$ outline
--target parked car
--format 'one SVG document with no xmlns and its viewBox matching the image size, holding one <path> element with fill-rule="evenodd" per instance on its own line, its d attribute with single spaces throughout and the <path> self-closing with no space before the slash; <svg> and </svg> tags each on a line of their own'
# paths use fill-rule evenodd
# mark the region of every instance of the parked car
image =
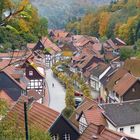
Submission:
<svg viewBox="0 0 140 140">
<path fill-rule="evenodd" d="M 82 98 L 80 97 L 75 97 L 75 108 L 76 108 L 81 104 L 82 100 Z"/>
</svg>

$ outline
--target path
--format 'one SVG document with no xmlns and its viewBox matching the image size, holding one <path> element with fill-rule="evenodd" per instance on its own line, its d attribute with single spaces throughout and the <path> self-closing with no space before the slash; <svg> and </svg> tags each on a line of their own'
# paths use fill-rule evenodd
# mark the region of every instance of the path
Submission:
<svg viewBox="0 0 140 140">
<path fill-rule="evenodd" d="M 49 96 L 50 100 L 49 107 L 59 112 L 60 112 L 64 109 L 66 105 L 65 104 L 65 90 L 64 88 L 57 79 L 53 77 L 53 73 L 51 69 L 48 69 L 46 73 L 46 79 L 48 86 L 49 92 Z M 54 83 L 54 87 L 53 88 L 52 83 Z"/>
</svg>

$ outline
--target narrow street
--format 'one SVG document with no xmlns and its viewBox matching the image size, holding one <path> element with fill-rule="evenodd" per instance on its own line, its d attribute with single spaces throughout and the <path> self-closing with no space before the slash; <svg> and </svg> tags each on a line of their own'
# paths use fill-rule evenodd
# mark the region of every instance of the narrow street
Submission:
<svg viewBox="0 0 140 140">
<path fill-rule="evenodd" d="M 60 112 L 64 109 L 66 105 L 65 104 L 65 90 L 63 86 L 61 85 L 57 79 L 53 77 L 53 73 L 51 69 L 48 69 L 46 73 L 46 80 L 48 85 L 49 93 L 49 99 L 50 97 L 49 102 L 49 107 L 59 112 Z"/>
</svg>

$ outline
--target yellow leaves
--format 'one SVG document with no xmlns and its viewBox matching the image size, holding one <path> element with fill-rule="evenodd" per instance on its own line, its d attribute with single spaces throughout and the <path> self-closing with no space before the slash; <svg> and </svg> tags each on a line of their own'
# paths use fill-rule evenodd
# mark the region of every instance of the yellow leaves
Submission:
<svg viewBox="0 0 140 140">
<path fill-rule="evenodd" d="M 71 51 L 63 51 L 63 56 L 68 56 L 69 57 L 73 55 Z"/>
<path fill-rule="evenodd" d="M 126 41 L 127 41 L 131 33 L 134 33 L 132 32 L 133 30 L 132 29 L 136 22 L 137 22 L 138 16 L 136 16 L 128 18 L 127 22 L 123 24 L 116 24 L 116 26 L 115 31 L 118 36 Z"/>
<path fill-rule="evenodd" d="M 21 30 L 25 32 L 28 32 L 29 30 L 29 28 L 25 20 L 21 19 L 19 19 L 19 25 Z"/>
<path fill-rule="evenodd" d="M 105 36 L 107 29 L 108 24 L 110 19 L 110 13 L 106 12 L 102 12 L 100 15 L 99 22 L 99 33 L 101 37 Z"/>
<path fill-rule="evenodd" d="M 23 0 L 19 3 L 18 10 L 16 11 L 21 11 L 22 10 L 29 4 L 29 0 Z"/>
</svg>

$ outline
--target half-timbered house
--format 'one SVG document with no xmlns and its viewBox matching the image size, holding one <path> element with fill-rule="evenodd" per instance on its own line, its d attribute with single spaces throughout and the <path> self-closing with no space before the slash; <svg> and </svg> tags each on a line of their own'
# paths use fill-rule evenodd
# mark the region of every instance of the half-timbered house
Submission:
<svg viewBox="0 0 140 140">
<path fill-rule="evenodd" d="M 36 62 L 35 61 L 34 57 L 31 57 L 27 59 L 26 60 L 23 65 L 22 67 L 24 68 L 26 77 L 30 80 L 30 81 L 27 87 L 27 91 L 31 90 L 29 89 L 33 89 L 36 90 L 41 96 L 42 94 L 42 98 L 41 103 L 43 103 L 43 101 L 45 94 L 46 83 L 45 78 L 45 67 L 42 65 L 40 65 Z"/>
</svg>

